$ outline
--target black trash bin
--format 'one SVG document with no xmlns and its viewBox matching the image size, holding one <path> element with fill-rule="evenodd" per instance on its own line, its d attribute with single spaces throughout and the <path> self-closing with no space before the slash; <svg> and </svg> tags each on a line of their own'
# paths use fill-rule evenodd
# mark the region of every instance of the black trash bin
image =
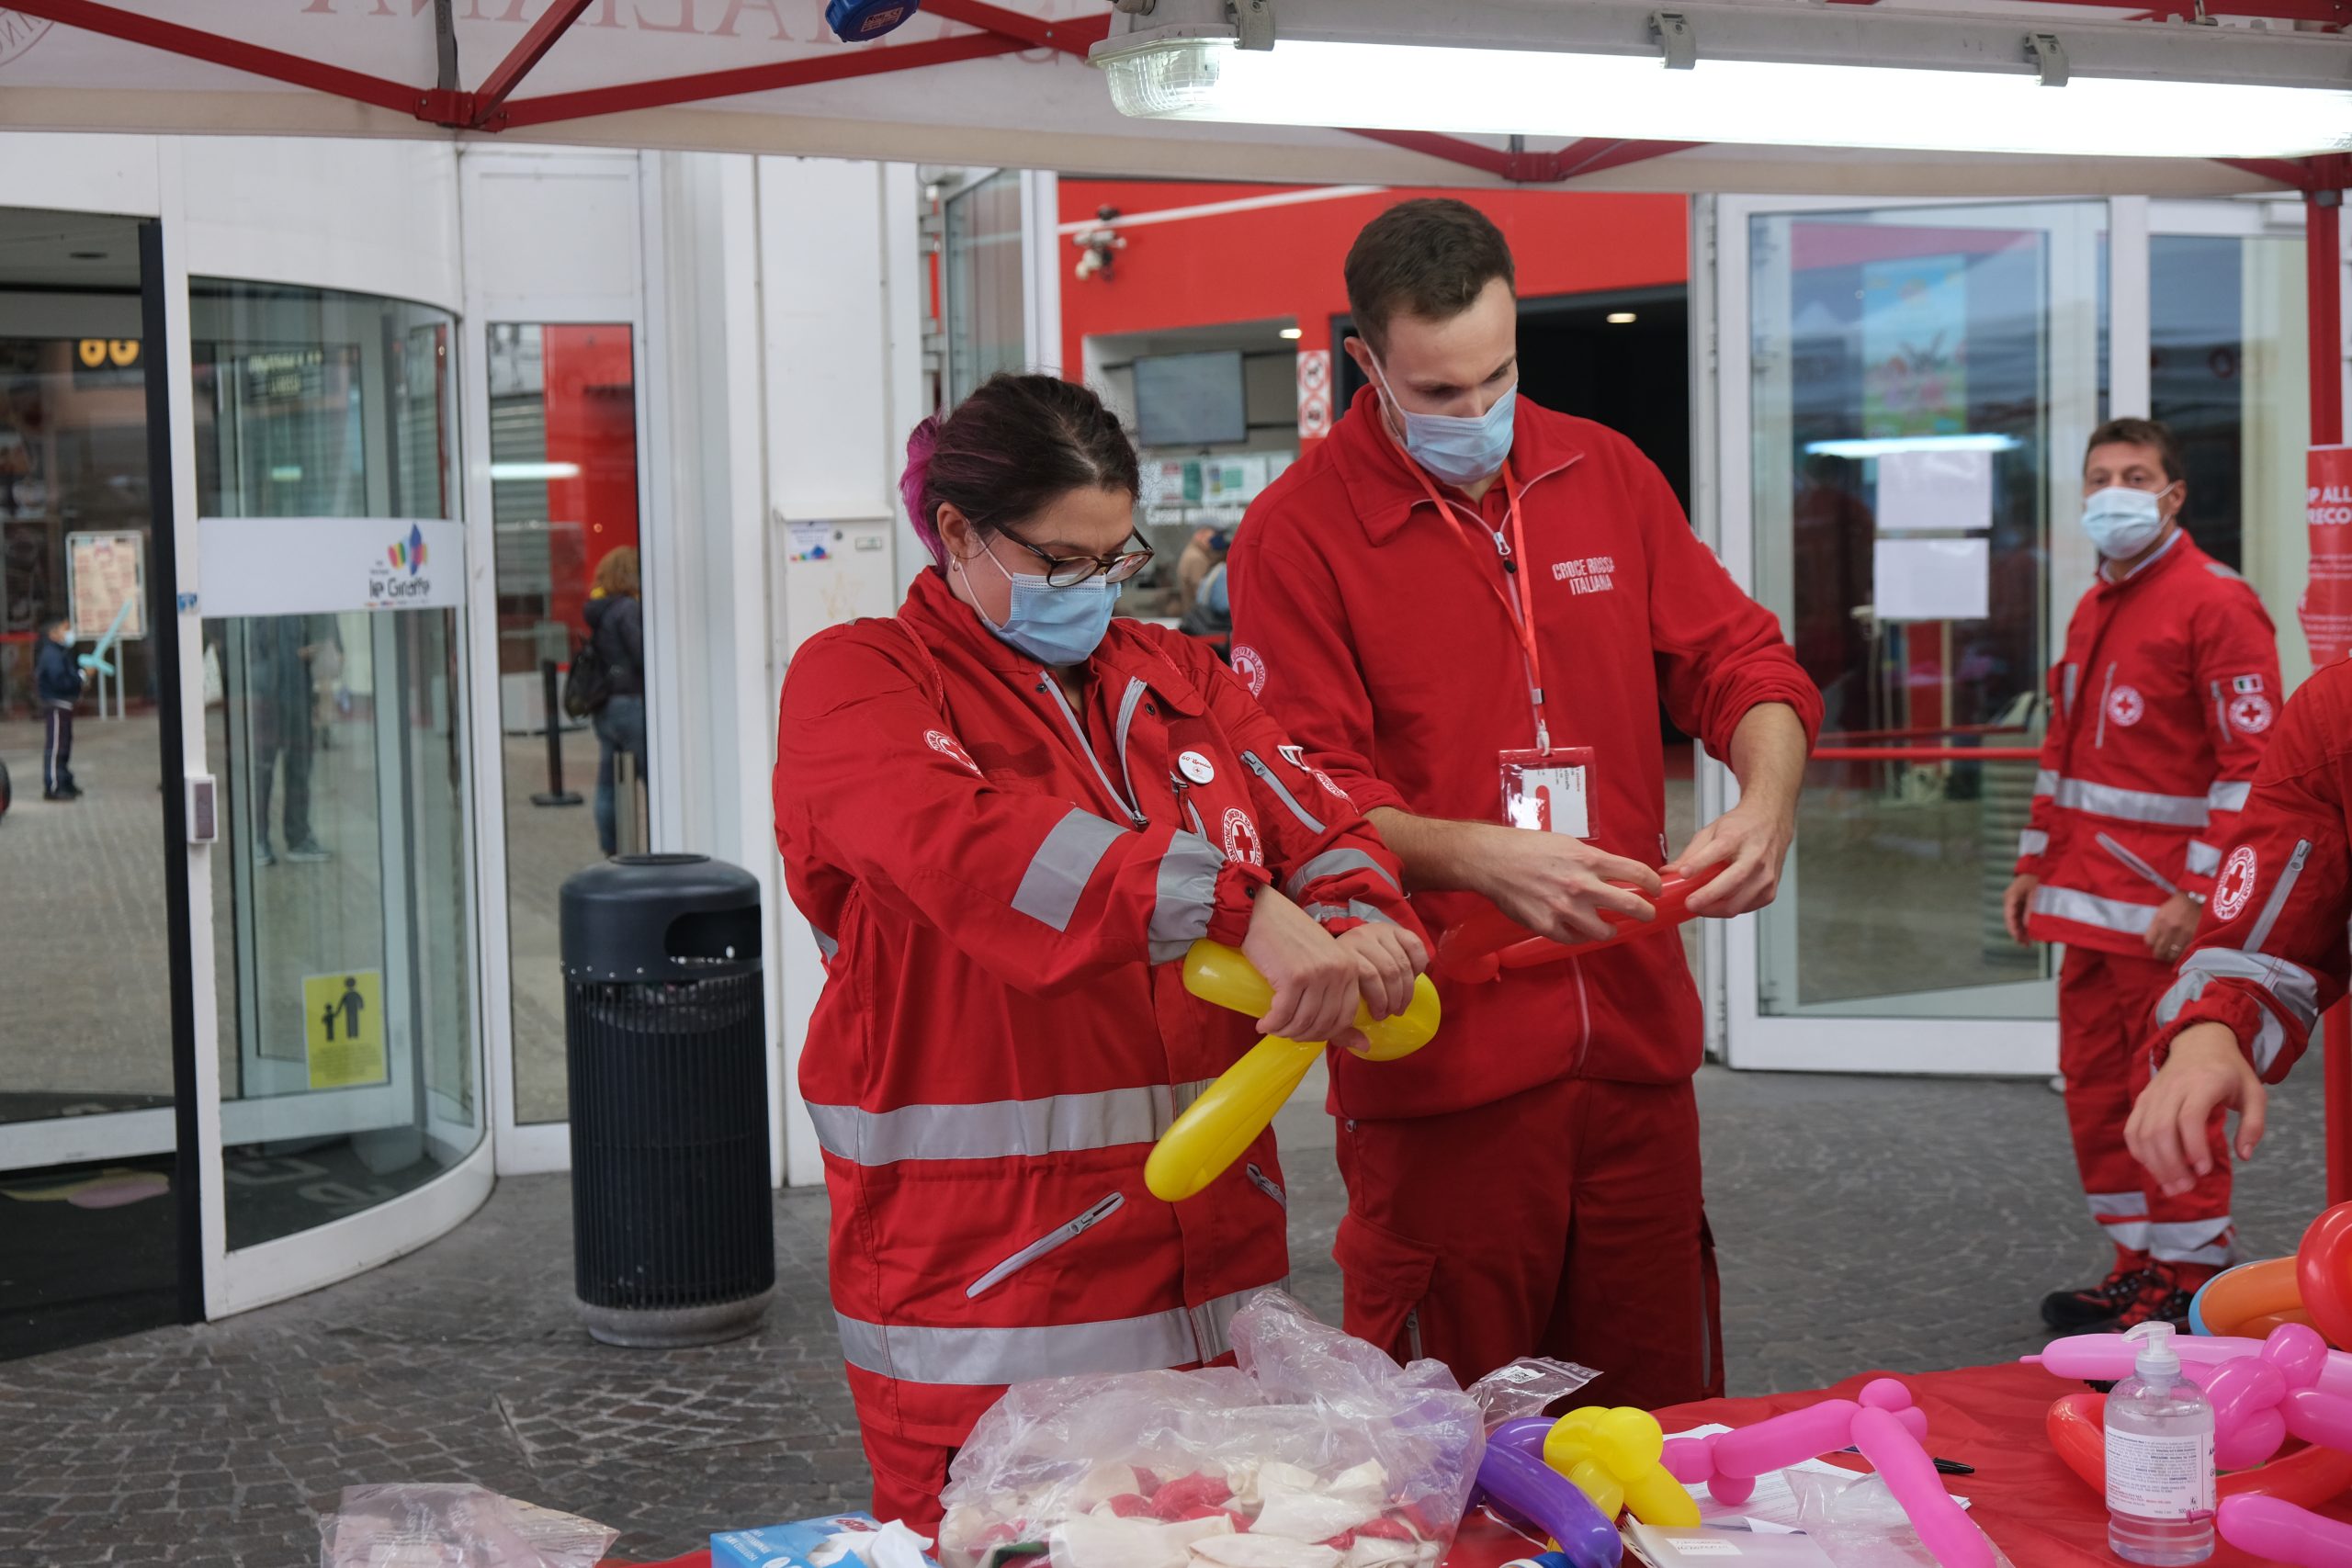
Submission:
<svg viewBox="0 0 2352 1568">
<path fill-rule="evenodd" d="M 758 885 L 746 871 L 697 854 L 650 854 L 616 858 L 570 877 L 560 891 L 561 952 L 565 970 L 576 1292 L 584 1323 L 595 1338 L 616 1345 L 659 1347 L 711 1343 L 751 1332 L 765 1311 L 775 1280 Z"/>
</svg>

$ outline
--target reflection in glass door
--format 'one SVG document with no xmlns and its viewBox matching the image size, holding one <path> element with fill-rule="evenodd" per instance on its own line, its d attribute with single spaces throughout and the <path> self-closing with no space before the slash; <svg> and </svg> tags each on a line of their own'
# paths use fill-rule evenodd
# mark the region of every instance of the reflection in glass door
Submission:
<svg viewBox="0 0 2352 1568">
<path fill-rule="evenodd" d="M 220 840 L 212 853 L 226 1237 L 231 1255 L 390 1202 L 464 1161 L 482 1138 L 465 705 L 464 534 L 454 516 L 453 321 L 440 310 L 355 294 L 198 280 L 191 286 L 209 756 L 222 786 Z"/>
<path fill-rule="evenodd" d="M 1733 1059 L 1736 1065 L 1930 1070 L 2036 1070 L 2048 1055 L 2052 1002 L 2045 955 L 2008 942 L 1998 913 L 2035 774 L 2040 687 L 2056 604 L 2071 604 L 2072 535 L 2051 529 L 2075 495 L 2081 446 L 2101 413 L 2104 204 L 1778 211 L 1726 202 L 1725 231 L 1736 223 L 1747 303 L 1743 361 L 1752 472 L 1725 477 L 1726 491 L 1742 486 L 1758 596 L 1780 614 L 1826 702 L 1823 753 L 1809 771 L 1796 842 L 1779 900 L 1733 937 Z"/>
</svg>

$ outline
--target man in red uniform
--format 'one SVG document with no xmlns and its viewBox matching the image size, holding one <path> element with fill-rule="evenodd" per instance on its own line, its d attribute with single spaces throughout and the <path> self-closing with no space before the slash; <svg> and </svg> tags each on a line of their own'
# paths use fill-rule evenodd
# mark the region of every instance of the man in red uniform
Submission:
<svg viewBox="0 0 2352 1568">
<path fill-rule="evenodd" d="M 2316 672 L 2290 699 L 2256 773 L 2193 946 L 2159 1006 L 2154 1077 L 2133 1108 L 2125 1136 L 2156 1190 L 2188 1194 L 2227 1165 L 2211 1133 L 2228 1108 L 2239 1112 L 2236 1154 L 2250 1158 L 2264 1134 L 2267 1084 L 2280 1082 L 2306 1048 L 2320 1015 L 2345 996 L 2352 962 L 2346 937 L 2352 907 L 2352 662 L 2338 661 Z"/>
<path fill-rule="evenodd" d="M 1722 917 L 1760 907 L 1776 889 L 1819 699 L 1769 614 L 1746 596 L 1694 536 L 1664 477 L 1622 435 L 1519 399 L 1512 259 L 1487 217 L 1458 200 L 1411 200 L 1389 209 L 1361 233 L 1346 263 L 1357 360 L 1372 380 L 1319 449 L 1286 472 L 1248 513 L 1228 558 L 1237 672 L 1374 823 L 1401 862 L 1432 930 L 1494 905 L 1539 933 L 1569 941 L 1604 932 L 1602 908 L 1648 916 L 1666 857 L 1658 703 L 1738 774 L 1742 802 L 1682 850 L 1680 866 L 1729 865 L 1690 905 Z M 1429 1051 L 1371 1073 L 1335 1059 L 1331 1096 L 1350 1204 L 1337 1238 L 1348 1330 L 1400 1355 L 1439 1356 L 1465 1381 L 1524 1353 L 1561 1354 L 1602 1370 L 1604 1403 L 1656 1406 L 1722 1390 L 1713 1251 L 1703 1218 L 1693 1073 L 1702 1056 L 1702 1008 L 1678 940 L 1665 934 L 1475 986 L 1444 985 L 1445 1032 Z"/>
<path fill-rule="evenodd" d="M 2146 1180 L 2124 1142 L 2132 1099 L 2147 1079 L 2142 1045 L 2150 1011 L 2172 981 L 2173 965 L 2194 931 L 2281 699 L 2274 628 L 2251 588 L 2196 547 L 2179 523 L 2186 491 L 2170 433 L 2154 422 L 2120 418 L 2094 433 L 2085 462 L 2083 525 L 2103 558 L 2099 577 L 2071 620 L 2064 659 L 2050 671 L 2049 721 L 2032 807 L 2004 912 L 2014 939 L 2066 943 L 2059 985 L 2060 1058 L 2074 1146 L 2090 1212 L 2114 1246 L 2114 1265 L 2100 1283 L 2045 1297 L 2041 1313 L 2051 1327 L 2072 1331 L 2111 1319 L 2127 1327 L 2154 1316 L 2183 1321 L 2193 1290 L 2231 1260 L 2233 1239 L 2226 1159 L 2188 1192 L 2165 1193 Z"/>
</svg>

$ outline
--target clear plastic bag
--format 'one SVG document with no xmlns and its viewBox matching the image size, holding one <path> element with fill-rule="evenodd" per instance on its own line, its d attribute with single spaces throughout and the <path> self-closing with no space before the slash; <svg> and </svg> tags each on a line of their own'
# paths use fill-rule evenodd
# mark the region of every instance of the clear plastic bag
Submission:
<svg viewBox="0 0 2352 1568">
<path fill-rule="evenodd" d="M 1941 1568 L 1882 1478 L 1873 1473 L 1840 1477 L 1792 1467 L 1784 1472 L 1796 1503 L 1795 1527 L 1813 1540 L 1838 1568 Z M 1996 1543 L 1993 1550 L 1998 1568 L 2013 1568 Z"/>
<path fill-rule="evenodd" d="M 345 1487 L 336 1512 L 320 1518 L 321 1568 L 594 1568 L 619 1533 L 582 1518 L 517 1501 L 470 1484 L 385 1484 Z"/>
<path fill-rule="evenodd" d="M 1490 1432 L 1506 1422 L 1544 1415 L 1549 1406 L 1573 1393 L 1600 1376 L 1600 1372 L 1575 1363 L 1550 1358 L 1526 1357 L 1498 1369 L 1475 1382 L 1467 1393 L 1484 1413 L 1486 1429 Z"/>
<path fill-rule="evenodd" d="M 944 1568 L 976 1568 L 1000 1548 L 1046 1541 L 1057 1568 L 1433 1568 L 1461 1516 L 1484 1445 L 1485 1416 L 1441 1362 L 1419 1359 L 1402 1369 L 1377 1348 L 1317 1321 L 1290 1296 L 1268 1290 L 1237 1314 L 1232 1331 L 1236 1367 L 1078 1376 L 1016 1384 L 983 1416 L 952 1464 L 939 1551 Z"/>
</svg>

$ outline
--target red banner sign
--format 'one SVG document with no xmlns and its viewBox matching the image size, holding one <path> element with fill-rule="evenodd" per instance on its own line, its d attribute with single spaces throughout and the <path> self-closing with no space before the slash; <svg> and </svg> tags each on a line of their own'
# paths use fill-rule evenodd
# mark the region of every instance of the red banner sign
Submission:
<svg viewBox="0 0 2352 1568">
<path fill-rule="evenodd" d="M 2310 545 L 2309 582 L 2298 611 L 2316 669 L 2352 655 L 2352 446 L 2312 447 L 2308 454 L 2307 522 Z"/>
</svg>

